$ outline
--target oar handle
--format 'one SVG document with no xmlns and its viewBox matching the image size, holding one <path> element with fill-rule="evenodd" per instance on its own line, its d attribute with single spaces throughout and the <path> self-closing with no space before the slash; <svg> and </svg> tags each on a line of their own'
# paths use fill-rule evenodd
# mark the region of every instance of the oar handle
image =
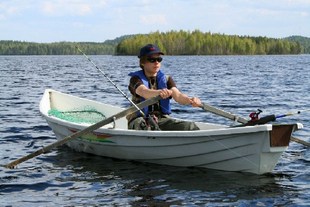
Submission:
<svg viewBox="0 0 310 207">
<path fill-rule="evenodd" d="M 241 117 L 225 111 L 209 105 L 205 103 L 202 103 L 202 104 L 201 108 L 204 109 L 204 110 L 220 116 L 227 118 L 231 120 L 236 121 L 240 123 L 243 123 L 244 124 L 248 122 L 249 121 Z"/>
<path fill-rule="evenodd" d="M 32 158 L 47 152 L 56 147 L 60 146 L 73 139 L 90 132 L 95 130 L 103 126 L 112 122 L 117 119 L 119 119 L 135 112 L 139 109 L 141 109 L 145 107 L 153 104 L 159 101 L 162 98 L 159 96 L 157 96 L 150 99 L 148 99 L 136 105 L 138 109 L 134 106 L 132 106 L 110 117 L 92 125 L 84 129 L 62 139 L 57 141 L 54 143 L 40 149 L 34 152 L 16 160 L 11 162 L 8 164 L 4 165 L 4 167 L 12 169 L 13 168 L 17 165 Z"/>
</svg>

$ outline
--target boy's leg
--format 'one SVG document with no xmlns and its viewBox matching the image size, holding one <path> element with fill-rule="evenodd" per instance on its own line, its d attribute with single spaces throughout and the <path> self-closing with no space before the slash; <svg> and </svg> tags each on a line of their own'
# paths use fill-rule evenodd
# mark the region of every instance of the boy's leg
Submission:
<svg viewBox="0 0 310 207">
<path fill-rule="evenodd" d="M 141 130 L 148 130 L 148 127 L 144 118 L 142 117 L 137 117 L 137 118 L 133 120 L 130 123 L 129 121 L 128 128 L 128 129 Z"/>
<path fill-rule="evenodd" d="M 175 119 L 166 116 L 161 118 L 160 117 L 158 124 L 161 130 L 166 131 L 170 130 L 171 131 L 186 131 L 199 130 L 199 127 L 193 122 L 179 120 Z"/>
</svg>

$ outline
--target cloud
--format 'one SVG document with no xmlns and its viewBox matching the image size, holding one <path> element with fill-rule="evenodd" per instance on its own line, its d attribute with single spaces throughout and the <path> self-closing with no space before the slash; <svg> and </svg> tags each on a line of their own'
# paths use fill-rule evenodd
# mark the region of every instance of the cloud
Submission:
<svg viewBox="0 0 310 207">
<path fill-rule="evenodd" d="M 140 17 L 140 21 L 142 24 L 149 25 L 157 24 L 158 25 L 166 25 L 168 23 L 165 15 L 161 14 L 152 14 L 148 15 L 141 15 Z"/>
<path fill-rule="evenodd" d="M 54 16 L 59 16 L 74 15 L 83 16 L 91 13 L 96 7 L 96 5 L 90 1 L 90 2 L 85 1 L 81 1 L 67 0 L 69 1 L 61 0 L 53 0 L 49 1 L 45 1 L 41 3 L 40 8 L 43 13 L 47 15 Z"/>
<path fill-rule="evenodd" d="M 310 0 L 259 0 L 255 1 L 249 0 L 220 0 L 216 1 L 208 0 L 174 0 L 162 1 L 158 4 L 151 0 L 29 0 L 25 1 L 15 0 L 0 0 L 0 39 L 11 39 L 37 41 L 41 42 L 48 41 L 68 40 L 97 41 L 108 39 L 112 39 L 119 36 L 129 34 L 148 33 L 153 31 L 188 30 L 193 30 L 197 29 L 206 32 L 256 36 L 283 37 L 295 34 L 309 36 L 310 32 L 309 27 L 305 27 L 310 20 Z M 33 34 L 39 34 L 35 37 Z"/>
<path fill-rule="evenodd" d="M 4 20 L 6 19 L 10 16 L 16 15 L 17 14 L 21 11 L 23 7 L 19 6 L 11 5 L 10 2 L 0 2 L 0 20 Z"/>
</svg>

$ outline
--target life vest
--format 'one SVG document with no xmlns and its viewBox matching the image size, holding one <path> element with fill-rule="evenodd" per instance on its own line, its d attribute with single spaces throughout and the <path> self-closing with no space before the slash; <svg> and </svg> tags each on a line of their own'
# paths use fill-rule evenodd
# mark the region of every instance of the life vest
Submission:
<svg viewBox="0 0 310 207">
<path fill-rule="evenodd" d="M 158 72 L 156 78 L 157 85 L 157 89 L 163 89 L 167 88 L 167 79 L 163 72 L 159 71 Z M 159 102 L 160 108 L 162 113 L 165 114 L 171 114 L 171 111 L 170 98 L 166 98 L 168 99 L 161 99 Z M 132 76 L 137 76 L 141 79 L 143 83 L 146 87 L 150 88 L 149 83 L 149 82 L 142 69 L 139 71 L 129 73 L 129 76 L 134 77 Z M 149 108 L 147 107 L 146 107 L 142 109 L 143 113 L 147 116 L 149 112 Z M 142 96 L 140 100 L 143 101 L 145 100 Z"/>
</svg>

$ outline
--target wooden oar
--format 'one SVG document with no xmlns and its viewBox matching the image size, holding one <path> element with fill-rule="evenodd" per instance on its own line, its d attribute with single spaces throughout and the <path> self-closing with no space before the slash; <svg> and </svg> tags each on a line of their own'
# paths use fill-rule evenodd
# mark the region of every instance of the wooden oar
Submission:
<svg viewBox="0 0 310 207">
<path fill-rule="evenodd" d="M 236 121 L 245 125 L 246 124 L 250 121 L 243 118 L 233 114 L 220 109 L 214 107 L 206 104 L 207 103 L 202 103 L 202 104 L 201 108 L 204 109 L 204 110 L 212 113 L 234 121 Z M 300 144 L 302 144 L 306 146 L 310 147 L 310 143 L 303 140 L 299 138 L 293 137 L 291 137 L 291 140 Z"/>
<path fill-rule="evenodd" d="M 202 104 L 201 108 L 204 109 L 204 110 L 220 116 L 227 118 L 231 120 L 236 121 L 240 123 L 246 123 L 249 121 L 243 118 L 233 114 L 225 111 L 221 109 L 216 108 L 212 106 L 205 104 L 207 103 L 202 103 Z"/>
<path fill-rule="evenodd" d="M 291 140 L 300 144 L 305 145 L 305 146 L 310 147 L 310 143 L 303 140 L 299 138 L 297 138 L 293 136 L 291 136 Z"/>
<path fill-rule="evenodd" d="M 103 126 L 112 122 L 117 119 L 119 119 L 125 116 L 135 112 L 139 109 L 141 109 L 145 107 L 153 104 L 159 101 L 162 98 L 159 96 L 157 96 L 140 103 L 135 106 L 132 106 L 106 119 L 92 125 L 84 129 L 53 143 L 34 152 L 7 164 L 3 167 L 9 168 L 13 168 L 17 165 L 41 154 L 49 152 L 52 149 L 56 147 L 60 146 L 73 139 L 90 132 L 95 130 Z M 137 105 L 138 109 L 136 107 Z"/>
</svg>

